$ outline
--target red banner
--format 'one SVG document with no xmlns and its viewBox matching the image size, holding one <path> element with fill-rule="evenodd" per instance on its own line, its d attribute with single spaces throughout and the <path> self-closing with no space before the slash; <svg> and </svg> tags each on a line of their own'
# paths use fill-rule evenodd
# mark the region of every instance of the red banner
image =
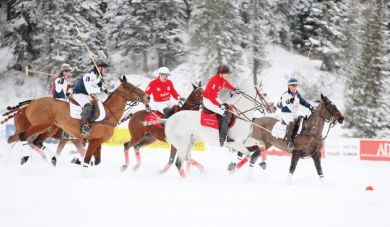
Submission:
<svg viewBox="0 0 390 227">
<path fill-rule="evenodd" d="M 360 140 L 360 159 L 363 160 L 373 160 L 386 161 L 390 161 L 390 141 L 388 140 L 362 140 L 364 139 Z"/>
</svg>

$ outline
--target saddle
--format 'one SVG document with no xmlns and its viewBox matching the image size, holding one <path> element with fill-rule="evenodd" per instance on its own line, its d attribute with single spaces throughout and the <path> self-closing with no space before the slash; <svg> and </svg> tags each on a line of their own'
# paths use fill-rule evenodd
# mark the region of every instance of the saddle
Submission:
<svg viewBox="0 0 390 227">
<path fill-rule="evenodd" d="M 96 121 L 100 121 L 104 119 L 106 115 L 106 113 L 103 105 L 101 101 L 99 101 L 96 99 L 92 99 L 91 103 L 92 107 L 92 113 L 89 119 L 90 119 L 90 122 Z M 81 114 L 82 108 L 80 104 L 70 95 L 69 97 L 70 109 L 70 116 L 73 118 L 77 119 L 81 119 Z"/>
<path fill-rule="evenodd" d="M 157 119 L 161 119 L 163 116 L 163 114 L 158 111 L 153 110 L 151 113 L 147 114 L 145 118 L 145 122 L 144 124 L 145 126 L 149 126 L 153 125 L 159 127 L 159 128 L 163 128 L 163 125 L 157 121 L 159 120 Z"/>
<path fill-rule="evenodd" d="M 274 137 L 286 139 L 288 125 L 283 119 L 277 122 L 276 122 L 273 128 L 271 133 Z M 294 127 L 292 135 L 292 137 L 295 137 L 300 134 L 297 133 L 303 130 L 302 129 L 305 127 L 305 119 L 307 119 L 303 116 L 298 116 L 298 117 L 294 119 Z M 302 122 L 303 120 L 303 124 Z"/>
<path fill-rule="evenodd" d="M 218 122 L 221 121 L 222 117 L 222 116 L 219 115 L 203 106 L 202 105 L 201 113 L 200 122 L 202 126 L 209 127 L 216 129 L 219 129 L 219 125 Z M 230 129 L 231 128 L 234 126 L 236 119 L 235 115 L 232 114 L 230 119 L 229 120 L 228 128 Z M 225 104 L 223 105 L 227 106 L 229 110 L 232 110 L 232 107 L 227 104 Z"/>
<path fill-rule="evenodd" d="M 153 125 L 158 127 L 160 128 L 164 128 L 164 125 L 160 123 L 159 122 L 158 120 L 163 118 L 164 116 L 164 114 L 156 110 L 153 110 L 152 112 L 147 115 L 146 114 L 145 121 L 144 125 L 146 126 L 149 125 L 149 126 Z M 167 117 L 171 116 L 180 110 L 180 109 L 178 105 L 175 105 L 170 109 L 169 116 Z"/>
</svg>

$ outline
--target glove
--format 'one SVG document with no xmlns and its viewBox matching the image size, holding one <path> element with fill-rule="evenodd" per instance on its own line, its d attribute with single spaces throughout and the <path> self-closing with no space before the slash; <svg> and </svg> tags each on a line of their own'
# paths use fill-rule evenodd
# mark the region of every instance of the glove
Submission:
<svg viewBox="0 0 390 227">
<path fill-rule="evenodd" d="M 310 106 L 309 109 L 311 112 L 312 113 L 313 113 L 315 109 L 314 108 L 313 106 Z"/>
<path fill-rule="evenodd" d="M 291 99 L 287 100 L 288 101 L 285 103 L 290 104 L 294 103 L 295 99 L 296 98 L 289 98 Z"/>
<path fill-rule="evenodd" d="M 179 97 L 178 106 L 181 107 L 183 106 L 186 100 L 185 98 Z"/>
<path fill-rule="evenodd" d="M 234 94 L 239 94 L 243 92 L 239 89 L 237 88 L 236 87 L 233 91 Z"/>
<path fill-rule="evenodd" d="M 146 109 L 147 113 L 151 113 L 152 110 L 151 109 L 149 105 L 145 105 L 145 111 Z"/>
<path fill-rule="evenodd" d="M 225 105 L 220 105 L 220 107 L 219 107 L 221 111 L 225 112 L 227 109 Z"/>
</svg>

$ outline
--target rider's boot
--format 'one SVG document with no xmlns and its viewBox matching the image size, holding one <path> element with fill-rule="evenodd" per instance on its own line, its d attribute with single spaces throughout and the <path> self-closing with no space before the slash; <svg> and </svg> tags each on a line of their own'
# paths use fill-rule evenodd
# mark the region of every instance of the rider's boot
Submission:
<svg viewBox="0 0 390 227">
<path fill-rule="evenodd" d="M 294 150 L 295 148 L 295 146 L 293 142 L 293 135 L 295 126 L 294 122 L 289 122 L 288 126 L 287 127 L 286 138 L 287 136 L 287 150 L 290 151 Z"/>
<path fill-rule="evenodd" d="M 228 125 L 229 125 L 231 117 L 231 113 L 228 111 L 226 111 L 222 117 L 218 117 L 219 129 L 219 136 L 220 146 L 223 146 L 225 141 L 228 140 L 228 142 L 232 142 L 234 141 L 230 138 L 229 137 L 227 138 Z"/>
<path fill-rule="evenodd" d="M 80 133 L 84 138 L 88 137 L 88 136 L 90 132 L 89 121 L 89 117 L 91 116 L 92 112 L 92 105 L 89 103 L 87 103 L 83 108 L 81 113 L 80 128 Z"/>
<path fill-rule="evenodd" d="M 171 112 L 172 112 L 170 108 L 164 108 L 163 111 L 163 118 L 166 119 L 170 117 L 171 116 Z"/>
</svg>

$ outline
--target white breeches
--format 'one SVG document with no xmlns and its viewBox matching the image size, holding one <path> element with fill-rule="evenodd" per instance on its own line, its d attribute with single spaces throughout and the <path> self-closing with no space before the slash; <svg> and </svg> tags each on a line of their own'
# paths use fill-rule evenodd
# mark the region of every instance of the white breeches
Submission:
<svg viewBox="0 0 390 227">
<path fill-rule="evenodd" d="M 298 114 L 294 113 L 286 113 L 282 112 L 281 114 L 280 112 L 280 118 L 284 120 L 284 122 L 288 124 L 290 122 L 294 120 L 294 118 L 297 118 L 298 116 Z"/>
<path fill-rule="evenodd" d="M 166 108 L 170 108 L 170 109 L 175 105 L 178 103 L 172 100 L 168 100 L 166 101 L 158 102 L 154 102 L 151 106 L 155 108 L 151 108 L 158 111 L 161 113 L 165 113 L 162 111 Z"/>
<path fill-rule="evenodd" d="M 82 108 L 83 106 L 84 108 L 85 104 L 90 103 L 91 99 L 92 100 L 90 96 L 89 95 L 81 94 L 73 94 L 72 97 L 79 103 Z"/>
<path fill-rule="evenodd" d="M 220 107 L 212 103 L 209 99 L 205 98 L 203 98 L 203 105 L 208 109 L 222 116 L 223 116 L 224 112 L 224 111 L 219 108 Z M 219 102 L 221 102 L 218 99 L 216 100 Z"/>
</svg>

